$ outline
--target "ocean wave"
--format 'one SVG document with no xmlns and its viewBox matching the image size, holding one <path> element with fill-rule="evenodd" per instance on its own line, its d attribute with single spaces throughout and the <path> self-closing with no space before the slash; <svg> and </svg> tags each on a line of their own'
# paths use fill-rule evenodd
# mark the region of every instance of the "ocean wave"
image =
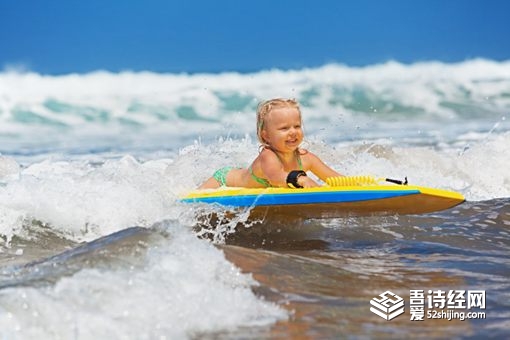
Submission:
<svg viewBox="0 0 510 340">
<path fill-rule="evenodd" d="M 193 208 L 178 202 L 180 196 L 193 189 L 212 174 L 214 169 L 231 165 L 248 166 L 257 154 L 257 146 L 250 138 L 242 140 L 232 139 L 222 140 L 209 144 L 196 143 L 182 149 L 172 158 L 157 158 L 144 161 L 129 155 L 120 158 L 104 159 L 55 160 L 47 159 L 20 167 L 12 157 L 0 157 L 0 169 L 7 169 L 0 173 L 0 233 L 7 243 L 14 237 L 27 237 L 26 230 L 35 221 L 51 229 L 53 233 L 75 242 L 89 241 L 135 225 L 145 227 L 166 219 L 178 220 L 190 227 L 193 223 Z M 510 178 L 506 168 L 510 154 L 507 146 L 510 141 L 510 131 L 457 148 L 435 149 L 425 146 L 403 146 L 387 144 L 382 141 L 329 145 L 318 142 L 310 142 L 307 147 L 335 169 L 346 175 L 371 175 L 378 177 L 408 178 L 411 184 L 454 190 L 463 193 L 469 201 L 487 200 L 500 197 L 510 197 Z"/>
<path fill-rule="evenodd" d="M 351 67 L 335 64 L 297 70 L 267 70 L 249 74 L 231 73 L 209 74 L 162 74 L 147 72 L 130 72 L 112 73 L 100 71 L 86 74 L 72 74 L 57 76 L 5 71 L 0 74 L 0 132 L 18 132 L 31 127 L 50 127 L 58 130 L 93 128 L 100 126 L 116 126 L 136 129 L 157 125 L 188 127 L 193 123 L 222 124 L 228 123 L 235 126 L 250 126 L 257 101 L 278 96 L 297 98 L 305 109 L 310 121 L 322 124 L 365 119 L 391 121 L 401 120 L 444 121 L 474 119 L 495 119 L 507 114 L 510 109 L 510 61 L 503 62 L 475 59 L 459 63 L 423 62 L 408 65 L 394 62 L 363 67 Z"/>
<path fill-rule="evenodd" d="M 190 338 L 202 332 L 218 332 L 240 327 L 266 326 L 288 317 L 288 312 L 275 304 L 257 297 L 250 288 L 259 284 L 250 275 L 245 273 L 226 260 L 223 252 L 209 243 L 200 240 L 176 223 L 168 221 L 149 233 L 139 228 L 130 228 L 44 259 L 29 263 L 22 266 L 4 267 L 0 276 L 0 335 L 5 338 L 95 338 Z"/>
</svg>

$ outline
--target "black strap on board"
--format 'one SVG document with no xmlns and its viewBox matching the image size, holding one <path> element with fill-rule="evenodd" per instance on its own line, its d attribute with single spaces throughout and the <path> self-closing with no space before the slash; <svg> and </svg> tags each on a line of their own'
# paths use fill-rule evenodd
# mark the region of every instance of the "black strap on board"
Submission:
<svg viewBox="0 0 510 340">
<path fill-rule="evenodd" d="M 408 181 L 407 176 L 406 176 L 404 181 L 394 179 L 386 178 L 385 181 L 396 184 L 401 185 L 407 185 L 408 183 Z"/>
</svg>

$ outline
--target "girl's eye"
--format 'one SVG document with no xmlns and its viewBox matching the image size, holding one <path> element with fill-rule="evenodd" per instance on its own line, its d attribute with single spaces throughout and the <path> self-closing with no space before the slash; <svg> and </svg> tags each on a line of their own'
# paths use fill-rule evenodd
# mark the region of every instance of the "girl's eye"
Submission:
<svg viewBox="0 0 510 340">
<path fill-rule="evenodd" d="M 290 126 L 283 126 L 278 129 L 278 130 L 285 131 L 290 129 L 292 127 Z M 294 125 L 296 126 L 291 126 L 295 129 L 300 129 L 301 127 L 301 125 Z"/>
</svg>

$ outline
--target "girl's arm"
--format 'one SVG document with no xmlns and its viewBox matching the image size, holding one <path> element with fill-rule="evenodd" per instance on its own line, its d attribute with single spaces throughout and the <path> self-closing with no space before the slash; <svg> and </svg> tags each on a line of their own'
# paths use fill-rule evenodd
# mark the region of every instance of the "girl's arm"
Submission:
<svg viewBox="0 0 510 340">
<path fill-rule="evenodd" d="M 319 158 L 311 152 L 307 152 L 306 156 L 308 164 L 309 170 L 312 172 L 323 181 L 325 182 L 328 177 L 343 176 L 343 175 L 334 170 L 327 165 Z"/>
</svg>

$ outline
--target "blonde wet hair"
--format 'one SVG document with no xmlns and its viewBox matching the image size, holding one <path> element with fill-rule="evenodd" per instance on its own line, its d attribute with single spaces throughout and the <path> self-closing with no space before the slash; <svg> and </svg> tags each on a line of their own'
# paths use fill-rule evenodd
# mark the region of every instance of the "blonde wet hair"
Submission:
<svg viewBox="0 0 510 340">
<path fill-rule="evenodd" d="M 263 139 L 262 135 L 262 131 L 264 127 L 268 114 L 274 109 L 281 108 L 294 108 L 298 110 L 301 121 L 301 111 L 298 102 L 294 99 L 275 98 L 261 102 L 257 108 L 257 135 L 258 139 L 262 146 L 269 146 L 269 144 Z"/>
</svg>

